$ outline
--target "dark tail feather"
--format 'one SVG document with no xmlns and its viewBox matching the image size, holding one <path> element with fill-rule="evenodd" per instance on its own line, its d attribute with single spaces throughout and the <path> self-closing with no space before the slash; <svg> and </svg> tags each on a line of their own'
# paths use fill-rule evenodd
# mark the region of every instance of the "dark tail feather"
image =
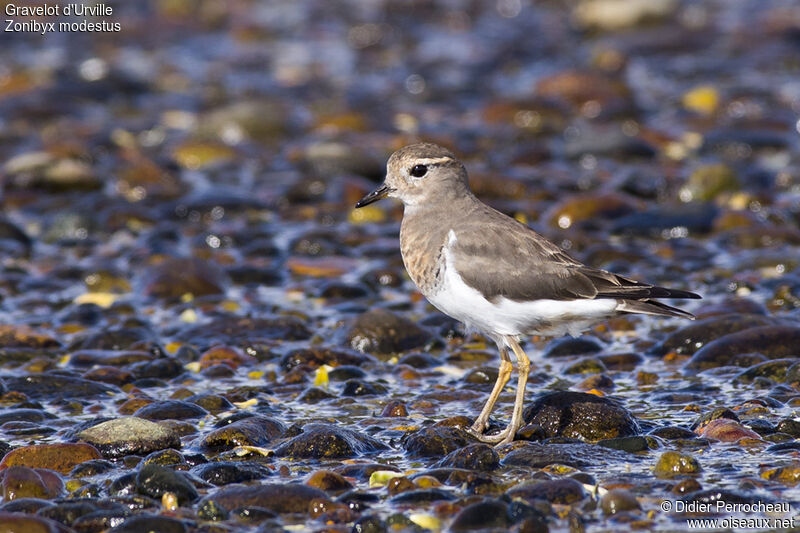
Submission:
<svg viewBox="0 0 800 533">
<path fill-rule="evenodd" d="M 688 312 L 653 300 L 620 300 L 616 310 L 620 312 L 661 316 L 666 316 L 686 318 L 694 320 L 695 316 Z M 699 297 L 695 295 L 693 296 L 672 296 L 678 298 Z M 686 293 L 683 291 L 675 291 L 673 292 Z"/>
<path fill-rule="evenodd" d="M 599 292 L 595 297 L 605 298 L 637 299 L 660 298 L 689 299 L 700 299 L 701 296 L 692 292 L 655 286 L 638 285 L 615 287 L 613 289 Z"/>
</svg>

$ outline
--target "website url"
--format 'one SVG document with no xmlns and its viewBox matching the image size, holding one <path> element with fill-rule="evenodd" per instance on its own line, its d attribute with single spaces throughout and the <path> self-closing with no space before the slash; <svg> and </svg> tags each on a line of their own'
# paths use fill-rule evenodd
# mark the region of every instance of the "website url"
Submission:
<svg viewBox="0 0 800 533">
<path fill-rule="evenodd" d="M 687 519 L 687 529 L 698 530 L 740 529 L 751 529 L 755 530 L 762 529 L 787 529 L 794 528 L 796 522 L 795 517 L 785 518 L 744 518 L 731 517 L 720 519 Z"/>
</svg>

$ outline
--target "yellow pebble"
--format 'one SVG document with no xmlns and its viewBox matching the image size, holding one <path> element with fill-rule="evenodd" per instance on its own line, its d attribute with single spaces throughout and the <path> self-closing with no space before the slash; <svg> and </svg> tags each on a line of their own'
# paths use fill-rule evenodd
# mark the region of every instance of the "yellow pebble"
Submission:
<svg viewBox="0 0 800 533">
<path fill-rule="evenodd" d="M 705 115 L 710 115 L 717 109 L 719 102 L 719 95 L 717 90 L 713 86 L 704 85 L 693 88 L 683 95 L 683 104 L 686 109 Z"/>
</svg>

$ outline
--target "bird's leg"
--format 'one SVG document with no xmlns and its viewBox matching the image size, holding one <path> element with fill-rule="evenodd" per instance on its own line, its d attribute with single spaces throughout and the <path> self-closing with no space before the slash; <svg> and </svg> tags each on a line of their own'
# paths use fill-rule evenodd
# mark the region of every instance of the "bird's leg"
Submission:
<svg viewBox="0 0 800 533">
<path fill-rule="evenodd" d="M 487 437 L 482 434 L 487 427 L 489 417 L 500 394 L 505 386 L 508 382 L 513 368 L 506 346 L 498 342 L 498 346 L 501 359 L 497 379 L 489 397 L 486 402 L 481 412 L 472 425 L 468 432 L 480 440 L 487 442 L 495 442 L 492 437 Z"/>
<path fill-rule="evenodd" d="M 501 444 L 512 442 L 517 431 L 521 426 L 522 422 L 522 413 L 526 386 L 530 367 L 530 363 L 529 359 L 515 338 L 508 336 L 506 341 L 516 356 L 519 375 L 515 401 L 511 421 L 506 429 L 503 433 L 504 437 L 500 442 Z"/>
</svg>

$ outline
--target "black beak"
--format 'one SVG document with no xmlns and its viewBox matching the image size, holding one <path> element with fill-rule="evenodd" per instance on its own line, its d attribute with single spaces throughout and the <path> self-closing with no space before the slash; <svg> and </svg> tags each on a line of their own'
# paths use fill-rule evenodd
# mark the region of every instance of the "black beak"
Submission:
<svg viewBox="0 0 800 533">
<path fill-rule="evenodd" d="M 364 196 L 361 200 L 359 200 L 355 206 L 355 208 L 359 208 L 363 207 L 380 200 L 385 197 L 394 190 L 386 185 L 387 184 L 383 184 L 373 191 Z"/>
</svg>

